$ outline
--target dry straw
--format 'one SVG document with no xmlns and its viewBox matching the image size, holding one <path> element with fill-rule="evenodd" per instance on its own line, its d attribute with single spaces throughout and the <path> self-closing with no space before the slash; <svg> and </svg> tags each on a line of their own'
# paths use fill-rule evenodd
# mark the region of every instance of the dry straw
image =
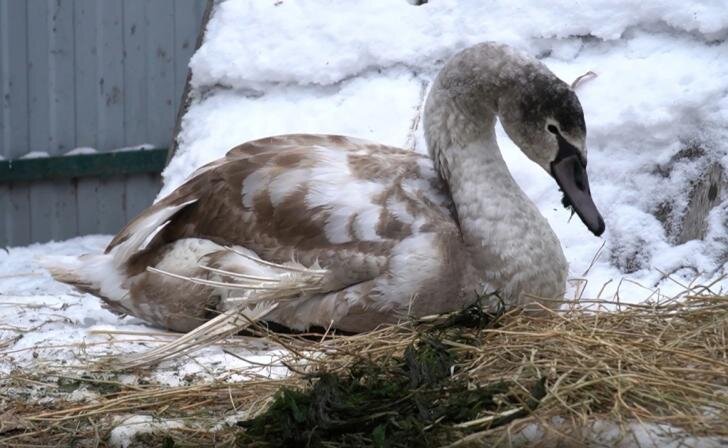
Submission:
<svg viewBox="0 0 728 448">
<path fill-rule="evenodd" d="M 452 358 L 446 385 L 439 388 L 448 395 L 448 384 L 467 384 L 469 389 L 478 390 L 504 384 L 508 388 L 492 398 L 499 405 L 460 421 L 442 419 L 417 429 L 421 431 L 440 431 L 437 441 L 444 446 L 524 445 L 580 446 L 587 438 L 594 446 L 601 436 L 593 434 L 597 427 L 610 428 L 611 438 L 600 441 L 614 446 L 615 427 L 619 436 L 628 437 L 635 423 L 672 431 L 671 438 L 728 438 L 728 297 L 699 294 L 661 303 L 617 306 L 612 303 L 593 301 L 536 316 L 511 311 L 485 326 L 452 324 L 452 316 L 431 317 L 422 322 L 409 322 L 354 336 L 326 335 L 323 339 L 267 333 L 263 335 L 289 350 L 282 361 L 293 373 L 285 379 L 256 378 L 247 382 L 219 381 L 173 388 L 151 384 L 124 385 L 109 372 L 99 372 L 68 378 L 56 372 L 50 381 L 41 377 L 50 373 L 18 371 L 3 379 L 0 397 L 0 446 L 105 446 L 111 429 L 130 414 L 146 414 L 157 420 L 175 420 L 182 427 L 161 430 L 138 437 L 136 446 L 245 446 L 244 429 L 233 423 L 266 414 L 284 387 L 304 394 L 313 389 L 323 374 L 340 379 L 360 374 L 362 365 L 388 365 L 405 358 L 408 347 L 417 347 L 424 340 L 436 339 Z M 63 400 L 63 381 L 91 385 L 100 397 L 84 405 Z M 334 440 L 315 439 L 320 446 L 351 446 L 352 440 L 362 445 L 381 445 L 389 433 L 372 434 Z M 39 389 L 56 398 L 50 404 L 28 399 L 23 390 Z M 248 446 L 278 446 L 275 441 Z M 541 384 L 542 394 L 533 392 Z"/>
</svg>

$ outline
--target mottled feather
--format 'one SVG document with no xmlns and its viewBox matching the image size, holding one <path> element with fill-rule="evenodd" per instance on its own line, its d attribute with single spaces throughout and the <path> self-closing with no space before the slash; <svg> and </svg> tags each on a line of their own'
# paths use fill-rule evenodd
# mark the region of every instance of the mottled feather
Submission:
<svg viewBox="0 0 728 448">
<path fill-rule="evenodd" d="M 263 259 L 276 263 L 297 262 L 304 266 L 319 265 L 330 272 L 327 280 L 318 293 L 294 305 L 280 307 L 273 318 L 283 324 L 301 328 L 314 324 L 325 325 L 333 318 L 341 318 L 356 308 L 359 312 L 386 312 L 403 307 L 402 301 L 435 293 L 460 295 L 458 282 L 448 291 L 433 284 L 428 292 L 421 287 L 428 282 L 414 275 L 408 291 L 392 290 L 392 279 L 400 277 L 406 268 L 399 258 L 416 256 L 401 251 L 426 241 L 427 246 L 419 249 L 430 257 L 431 275 L 460 265 L 449 256 L 460 248 L 461 238 L 450 211 L 448 196 L 428 157 L 410 151 L 337 135 L 285 135 L 248 142 L 229 151 L 226 156 L 197 170 L 186 183 L 151 207 L 124 228 L 107 247 L 107 254 L 129 239 L 142 222 L 167 210 L 175 210 L 162 229 L 139 251 L 125 261 L 124 267 L 131 296 L 128 301 L 135 303 L 138 316 L 145 304 L 190 311 L 201 320 L 210 317 L 205 311 L 220 307 L 214 300 L 201 300 L 204 295 L 215 296 L 209 288 L 178 284 L 176 280 L 146 272 L 146 267 L 159 265 L 167 257 L 180 257 L 174 250 L 180 240 L 204 240 L 223 246 L 231 245 L 245 248 Z M 199 299 L 192 308 L 175 289 L 199 289 Z M 359 322 L 341 326 L 348 330 L 359 331 L 373 325 Z M 209 260 L 226 253 L 217 250 L 205 255 Z M 422 312 L 438 312 L 438 307 L 429 305 Z M 192 269 L 189 275 L 209 275 Z M 158 321 L 158 317 L 143 315 L 146 320 Z M 168 326 L 167 318 L 159 324 Z"/>
</svg>

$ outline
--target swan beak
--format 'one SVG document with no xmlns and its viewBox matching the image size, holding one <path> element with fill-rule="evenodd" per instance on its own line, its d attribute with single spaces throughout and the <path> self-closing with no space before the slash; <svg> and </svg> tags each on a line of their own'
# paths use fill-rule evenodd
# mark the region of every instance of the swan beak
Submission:
<svg viewBox="0 0 728 448">
<path fill-rule="evenodd" d="M 551 163 L 551 174 L 555 179 L 565 196 L 563 201 L 565 206 L 571 205 L 587 228 L 596 236 L 601 235 L 605 229 L 605 225 L 604 221 L 592 199 L 590 191 L 586 169 L 586 165 L 581 157 L 578 153 L 574 153 Z"/>
</svg>

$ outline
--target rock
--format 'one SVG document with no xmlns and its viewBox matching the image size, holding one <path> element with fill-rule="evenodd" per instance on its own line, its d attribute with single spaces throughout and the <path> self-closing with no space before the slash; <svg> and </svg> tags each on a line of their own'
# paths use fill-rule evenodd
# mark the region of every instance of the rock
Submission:
<svg viewBox="0 0 728 448">
<path fill-rule="evenodd" d="M 674 200 L 660 203 L 654 212 L 655 216 L 662 222 L 670 242 L 677 245 L 692 240 L 705 238 L 708 227 L 708 216 L 711 210 L 720 204 L 723 192 L 727 189 L 726 184 L 728 180 L 723 167 L 718 161 L 711 160 L 707 151 L 699 145 L 690 145 L 675 154 L 667 164 L 658 168 L 657 173 L 665 177 L 671 177 L 681 164 L 691 163 L 700 165 L 699 174 L 695 178 L 687 180 L 687 206 L 677 206 Z"/>
<path fill-rule="evenodd" d="M 710 164 L 703 176 L 695 181 L 689 194 L 689 201 L 687 209 L 683 217 L 679 230 L 674 237 L 675 243 L 680 244 L 695 239 L 704 239 L 708 226 L 708 222 L 707 218 L 709 213 L 720 201 L 721 193 L 724 189 L 725 180 L 723 174 L 723 168 L 719 163 L 715 163 Z"/>
</svg>

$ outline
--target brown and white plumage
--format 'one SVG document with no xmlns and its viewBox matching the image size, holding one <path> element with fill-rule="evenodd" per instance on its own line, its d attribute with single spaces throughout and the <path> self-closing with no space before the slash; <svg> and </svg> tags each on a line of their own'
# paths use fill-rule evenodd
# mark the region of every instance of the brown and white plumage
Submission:
<svg viewBox="0 0 728 448">
<path fill-rule="evenodd" d="M 403 318 L 452 311 L 474 301 L 480 293 L 498 290 L 508 305 L 525 304 L 539 297 L 554 297 L 563 293 L 567 265 L 554 232 L 511 177 L 497 147 L 493 126 L 499 115 L 508 133 L 528 156 L 554 175 L 588 227 L 600 234 L 604 225 L 590 198 L 586 181 L 583 114 L 573 91 L 537 61 L 498 44 L 481 44 L 457 54 L 445 67 L 433 84 L 425 109 L 424 131 L 432 158 L 406 150 L 337 135 L 285 135 L 248 142 L 230 150 L 226 156 L 197 170 L 186 183 L 139 215 L 114 238 L 104 254 L 46 263 L 57 278 L 101 296 L 112 308 L 173 330 L 188 331 L 220 313 L 232 316 L 240 309 L 257 304 L 259 317 L 301 330 L 314 325 L 358 332 Z"/>
<path fill-rule="evenodd" d="M 430 295 L 447 292 L 433 283 L 429 289 L 421 286 L 462 267 L 448 254 L 461 249 L 458 229 L 449 212 L 443 186 L 426 157 L 412 152 L 339 136 L 291 135 L 261 139 L 233 148 L 226 157 L 201 168 L 187 183 L 140 215 L 116 236 L 107 249 L 108 255 L 120 250 L 143 222 L 151 220 L 158 225 L 168 222 L 141 250 L 125 258 L 124 268 L 130 295 L 123 305 L 132 314 L 183 332 L 200 323 L 182 317 L 179 312 L 163 313 L 158 318 L 147 315 L 143 309 L 151 303 L 164 304 L 192 301 L 199 318 L 204 319 L 204 308 L 220 310 L 221 302 L 209 298 L 219 294 L 212 288 L 196 286 L 195 295 L 174 293 L 167 283 L 181 283 L 177 288 L 189 289 L 190 285 L 146 271 L 148 265 L 171 271 L 187 256 L 191 261 L 183 275 L 199 278 L 221 277 L 196 265 L 265 276 L 269 270 L 224 248 L 229 245 L 249 251 L 251 256 L 279 264 L 295 262 L 304 267 L 325 266 L 326 274 L 316 289 L 289 306 L 282 306 L 270 318 L 289 327 L 328 326 L 332 319 L 344 330 L 363 331 L 379 324 L 381 317 L 361 320 L 360 313 L 376 312 L 395 320 L 403 298 L 417 297 L 412 306 L 427 313 L 446 310 Z M 406 284 L 392 280 L 405 273 L 402 257 L 413 258 L 412 248 L 432 248 L 418 255 L 427 263 L 419 265 Z"/>
</svg>

